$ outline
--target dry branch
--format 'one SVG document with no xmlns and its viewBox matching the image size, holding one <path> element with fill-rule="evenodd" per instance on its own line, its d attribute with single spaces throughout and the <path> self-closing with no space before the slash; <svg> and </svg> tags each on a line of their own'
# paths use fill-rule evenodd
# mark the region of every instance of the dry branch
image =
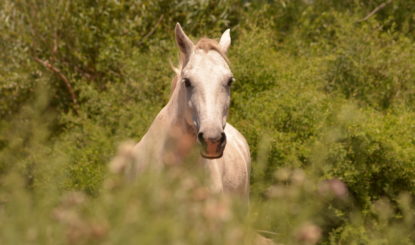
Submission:
<svg viewBox="0 0 415 245">
<path fill-rule="evenodd" d="M 357 22 L 362 22 L 367 20 L 379 11 L 385 7 L 393 1 L 391 0 L 389 0 L 383 3 L 378 6 L 367 15 L 367 16 Z"/>
<path fill-rule="evenodd" d="M 45 60 L 42 60 L 36 57 L 35 56 L 35 61 L 54 73 L 63 81 L 71 97 L 71 99 L 73 103 L 75 106 L 75 112 L 78 105 L 78 103 L 77 98 L 73 88 L 70 82 L 66 76 L 60 71 L 60 69 L 52 65 L 49 61 Z"/>
<path fill-rule="evenodd" d="M 140 44 L 141 44 L 153 34 L 161 23 L 161 22 L 164 17 L 164 15 L 161 15 L 156 23 L 152 29 L 137 43 Z"/>
</svg>

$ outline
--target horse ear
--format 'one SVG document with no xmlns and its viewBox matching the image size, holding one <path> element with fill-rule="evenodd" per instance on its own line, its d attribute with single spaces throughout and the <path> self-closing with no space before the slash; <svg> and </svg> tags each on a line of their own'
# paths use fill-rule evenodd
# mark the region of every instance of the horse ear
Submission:
<svg viewBox="0 0 415 245">
<path fill-rule="evenodd" d="M 181 51 L 184 55 L 185 59 L 185 63 L 186 63 L 194 49 L 194 45 L 193 43 L 184 32 L 179 23 L 177 23 L 175 28 L 175 32 L 176 42 L 179 47 Z"/>
<path fill-rule="evenodd" d="M 220 43 L 219 41 L 220 47 L 221 47 L 223 52 L 226 53 L 231 43 L 230 30 L 231 29 L 227 29 L 222 35 L 220 39 Z"/>
</svg>

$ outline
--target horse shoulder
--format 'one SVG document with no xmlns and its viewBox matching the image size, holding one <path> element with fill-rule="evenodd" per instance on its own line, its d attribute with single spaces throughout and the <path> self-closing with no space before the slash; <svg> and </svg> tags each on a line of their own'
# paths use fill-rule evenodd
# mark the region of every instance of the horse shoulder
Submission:
<svg viewBox="0 0 415 245">
<path fill-rule="evenodd" d="M 242 155 L 246 163 L 248 168 L 250 167 L 251 158 L 250 153 L 249 146 L 244 136 L 234 127 L 229 123 L 228 122 L 225 128 L 225 132 L 227 136 L 228 144 L 229 142 L 232 147 L 230 148 L 234 148 L 238 153 Z"/>
<path fill-rule="evenodd" d="M 164 107 L 155 118 L 147 131 L 138 143 L 134 147 L 134 151 L 136 159 L 137 159 L 138 169 L 141 169 L 150 163 L 160 163 L 162 158 L 162 151 L 167 135 L 167 128 L 169 123 L 166 111 Z"/>
</svg>

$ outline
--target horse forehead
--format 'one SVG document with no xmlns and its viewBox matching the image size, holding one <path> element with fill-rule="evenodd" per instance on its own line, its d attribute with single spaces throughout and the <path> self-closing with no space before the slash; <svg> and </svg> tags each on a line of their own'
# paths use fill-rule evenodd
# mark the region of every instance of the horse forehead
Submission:
<svg viewBox="0 0 415 245">
<path fill-rule="evenodd" d="M 205 76 L 224 75 L 230 73 L 230 69 L 225 59 L 217 52 L 213 50 L 206 52 L 203 50 L 196 50 L 194 54 L 191 58 L 186 70 L 186 72 L 194 76 L 201 75 Z"/>
</svg>

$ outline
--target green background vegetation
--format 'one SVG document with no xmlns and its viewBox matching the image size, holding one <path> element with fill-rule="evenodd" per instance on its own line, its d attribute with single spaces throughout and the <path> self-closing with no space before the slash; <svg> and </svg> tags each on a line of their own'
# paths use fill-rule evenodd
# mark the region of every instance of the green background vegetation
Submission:
<svg viewBox="0 0 415 245">
<path fill-rule="evenodd" d="M 0 244 L 260 244 L 258 233 L 280 244 L 413 244 L 415 240 L 415 57 L 415 2 L 406 0 L 271 0 L 267 1 L 231 0 L 155 0 L 132 1 L 100 0 L 2 0 L 0 7 Z M 169 62 L 175 64 L 178 56 L 173 30 L 176 22 L 180 22 L 187 33 L 194 38 L 205 36 L 216 38 L 227 28 L 231 28 L 232 44 L 229 55 L 236 80 L 233 86 L 230 120 L 247 138 L 253 158 L 249 212 L 238 200 L 224 196 L 210 196 L 203 183 L 202 174 L 189 163 L 158 174 L 148 172 L 133 182 L 109 173 L 108 164 L 115 155 L 128 158 L 125 144 L 117 153 L 118 144 L 130 139 L 138 141 L 169 97 L 172 72 Z"/>
</svg>

